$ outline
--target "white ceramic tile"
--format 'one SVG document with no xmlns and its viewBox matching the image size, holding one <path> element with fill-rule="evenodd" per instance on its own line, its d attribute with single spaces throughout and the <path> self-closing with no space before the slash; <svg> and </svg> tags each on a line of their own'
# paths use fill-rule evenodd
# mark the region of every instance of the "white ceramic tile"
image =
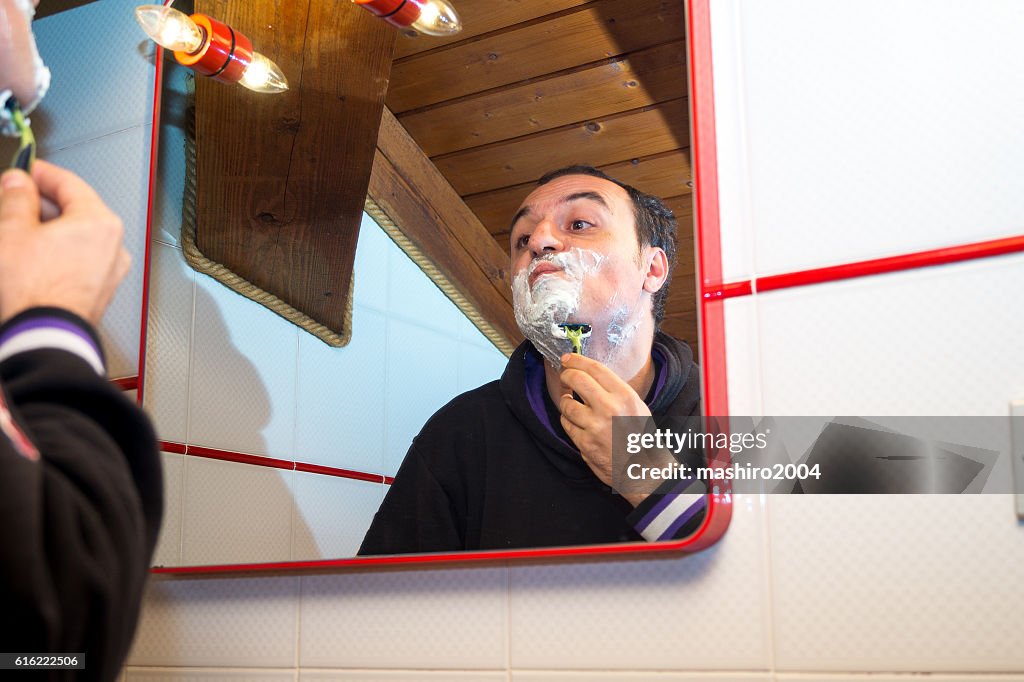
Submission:
<svg viewBox="0 0 1024 682">
<path fill-rule="evenodd" d="M 224 680 L 252 680 L 256 682 L 294 682 L 296 673 L 289 671 L 245 669 L 209 669 L 187 668 L 128 668 L 126 672 L 126 682 L 218 682 Z"/>
<path fill-rule="evenodd" d="M 334 348 L 307 334 L 299 334 L 299 350 L 295 444 L 295 458 L 302 461 L 379 474 L 384 468 L 385 391 L 387 345 L 386 318 L 375 310 L 358 305 L 354 309 L 351 343 L 342 348 Z"/>
<path fill-rule="evenodd" d="M 736 673 L 696 673 L 663 671 L 659 672 L 639 671 L 617 672 L 582 671 L 512 671 L 511 682 L 589 682 L 593 680 L 613 682 L 688 682 L 692 681 L 711 682 L 771 682 L 772 678 L 770 674 Z"/>
<path fill-rule="evenodd" d="M 776 656 L 778 670 L 893 671 L 1024 671 L 1024 652 L 1019 645 L 1024 628 L 1024 591 L 1020 579 L 1024 556 L 1024 528 L 1015 522 L 1009 495 L 938 496 L 934 495 L 840 496 L 770 496 L 769 508 Z"/>
<path fill-rule="evenodd" d="M 768 669 L 769 657 L 767 578 L 759 496 L 736 496 L 731 525 L 719 543 L 704 552 L 678 558 L 643 561 L 608 561 L 511 568 L 510 631 L 512 668 L 599 670 L 745 670 Z"/>
<path fill-rule="evenodd" d="M 164 480 L 164 512 L 158 541 L 152 561 L 152 566 L 170 566 L 179 565 L 181 560 L 181 550 L 183 475 L 184 464 L 183 455 L 172 453 L 161 452 L 161 457 Z"/>
<path fill-rule="evenodd" d="M 295 667 L 299 579 L 294 577 L 258 578 L 180 579 L 155 579 L 150 581 L 144 601 L 136 638 L 127 662 L 127 666 L 222 667 Z"/>
<path fill-rule="evenodd" d="M 458 392 L 458 360 L 454 351 L 457 346 L 455 339 L 418 325 L 410 324 L 394 318 L 388 322 L 388 341 L 386 405 L 385 474 L 394 475 L 414 437 L 433 414 L 453 398 Z"/>
<path fill-rule="evenodd" d="M 913 674 L 891 675 L 865 674 L 857 675 L 846 675 L 835 673 L 792 673 L 774 676 L 775 682 L 919 682 L 924 679 L 930 682 L 1024 682 L 1024 675 L 997 675 L 977 674 L 955 675 L 930 675 L 926 676 Z"/>
<path fill-rule="evenodd" d="M 339 670 L 335 671 L 318 671 L 314 672 L 300 671 L 300 682 L 426 682 L 434 681 L 443 682 L 507 682 L 507 674 L 503 672 L 472 672 L 449 670 L 438 671 L 414 670 L 380 671 L 366 670 Z"/>
<path fill-rule="evenodd" d="M 1005 415 L 1009 401 L 1024 395 L 1024 361 L 1019 340 L 1024 337 L 1024 321 L 1018 303 L 1024 293 L 1024 255 L 1015 255 L 869 278 L 792 289 L 759 295 L 764 413 L 771 415 L 943 415 Z"/>
<path fill-rule="evenodd" d="M 292 502 L 290 481 L 293 471 L 190 456 L 186 457 L 183 496 L 182 565 L 234 564 L 239 563 L 286 561 L 290 558 Z"/>
<path fill-rule="evenodd" d="M 460 319 L 457 325 L 458 331 L 458 339 L 463 342 L 469 343 L 482 349 L 489 350 L 496 349 L 494 343 L 489 339 L 463 314 Z"/>
<path fill-rule="evenodd" d="M 33 27 L 40 53 L 52 76 L 50 90 L 31 119 L 42 150 L 55 150 L 135 126 L 151 123 L 155 71 L 153 65 L 153 44 L 135 22 L 133 10 L 138 3 L 131 0 L 103 0 L 36 21 Z"/>
<path fill-rule="evenodd" d="M 726 368 L 728 383 L 728 407 L 730 415 L 745 416 L 761 416 L 760 358 L 757 310 L 753 297 L 740 297 L 723 301 L 724 314 L 726 355 Z"/>
<path fill-rule="evenodd" d="M 380 504 L 383 484 L 318 474 L 295 472 L 293 482 L 292 560 L 328 559 L 354 556 Z"/>
<path fill-rule="evenodd" d="M 100 334 L 106 351 L 110 376 L 137 375 L 141 322 L 142 288 L 144 275 L 146 216 L 148 192 L 149 126 L 134 128 L 49 154 L 45 158 L 78 174 L 92 186 L 111 210 L 120 217 L 124 225 L 124 244 L 132 259 L 131 270 L 122 282 L 100 325 Z"/>
<path fill-rule="evenodd" d="M 186 81 L 194 78 L 191 71 L 181 66 L 169 56 L 164 61 L 163 85 L 160 120 L 158 162 L 158 183 L 154 199 L 153 224 L 152 232 L 153 238 L 171 245 L 179 245 L 183 208 L 183 196 L 185 180 L 185 150 L 186 110 L 189 102 Z"/>
<path fill-rule="evenodd" d="M 394 246 L 389 261 L 389 284 L 388 311 L 390 315 L 399 317 L 404 320 L 426 326 L 452 337 L 456 337 L 461 312 L 437 287 L 417 265 L 396 246 Z"/>
<path fill-rule="evenodd" d="M 740 33 L 740 8 L 738 0 L 720 0 L 709 4 L 711 15 L 711 34 L 715 115 L 715 152 L 718 174 L 717 178 L 722 279 L 726 281 L 748 279 L 753 271 L 753 219 L 751 212 L 750 164 L 747 155 L 747 135 L 744 106 L 743 42 Z"/>
<path fill-rule="evenodd" d="M 299 329 L 262 306 L 239 295 L 207 276 L 197 274 L 195 326 L 193 333 L 189 443 L 222 449 L 291 458 L 294 438 L 296 360 Z"/>
<path fill-rule="evenodd" d="M 392 253 L 397 253 L 399 257 L 406 258 L 381 228 L 364 212 L 361 221 L 354 266 L 354 301 L 356 305 L 368 306 L 382 312 L 387 310 L 389 270 L 389 263 Z"/>
<path fill-rule="evenodd" d="M 505 669 L 507 588 L 506 571 L 501 567 L 406 572 L 353 573 L 302 578 L 302 595 L 300 633 L 300 663 L 301 667 L 473 669 Z"/>
<path fill-rule="evenodd" d="M 151 255 L 148 326 L 147 333 L 146 380 L 144 386 L 145 407 L 153 419 L 159 439 L 183 443 L 187 440 L 188 389 L 191 336 L 195 294 L 195 273 L 186 263 L 180 250 L 160 243 L 154 243 Z"/>
<path fill-rule="evenodd" d="M 458 367 L 458 378 L 457 391 L 461 393 L 473 389 L 490 382 L 499 379 L 504 371 L 508 361 L 506 357 L 492 345 L 490 349 L 482 348 L 474 344 L 460 341 L 457 345 Z"/>
<path fill-rule="evenodd" d="M 744 99 L 757 272 L 781 272 L 950 245 L 1019 233 L 1024 191 L 1024 90 L 1005 86 L 1019 77 L 1016 65 L 1024 58 L 1024 45 L 1017 36 L 1024 23 L 1024 5 L 997 0 L 973 2 L 969 10 L 955 0 L 808 4 L 800 0 L 782 0 L 770 3 L 745 2 L 741 5 Z"/>
</svg>

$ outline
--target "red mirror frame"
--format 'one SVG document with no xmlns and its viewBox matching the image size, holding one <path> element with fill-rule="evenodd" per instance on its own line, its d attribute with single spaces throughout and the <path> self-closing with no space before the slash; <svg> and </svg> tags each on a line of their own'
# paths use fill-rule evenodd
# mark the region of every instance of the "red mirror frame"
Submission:
<svg viewBox="0 0 1024 682">
<path fill-rule="evenodd" d="M 710 0 L 687 0 L 691 137 L 691 157 L 696 207 L 694 212 L 697 273 L 699 278 L 702 385 L 705 415 L 727 416 L 728 402 L 725 343 L 722 270 L 720 241 L 715 118 L 710 21 Z M 152 574 L 174 576 L 252 573 L 318 572 L 371 567 L 393 568 L 423 565 L 502 562 L 527 560 L 602 557 L 626 558 L 695 552 L 716 544 L 728 528 L 732 513 L 732 492 L 725 486 L 708 495 L 705 520 L 693 535 L 681 540 L 645 544 L 593 545 L 532 549 L 498 550 L 241 564 L 151 568 Z M 143 402 L 153 210 L 156 189 L 163 63 L 163 50 L 156 50 L 149 187 L 138 377 L 116 380 L 124 390 L 137 389 L 139 405 Z M 233 453 L 221 453 L 225 459 L 286 469 L 300 467 L 295 463 Z M 189 455 L 217 456 L 210 449 L 176 443 L 160 443 L 163 451 Z M 729 462 L 720 460 L 711 466 L 725 466 Z M 354 472 L 342 472 L 350 477 L 360 477 Z"/>
</svg>

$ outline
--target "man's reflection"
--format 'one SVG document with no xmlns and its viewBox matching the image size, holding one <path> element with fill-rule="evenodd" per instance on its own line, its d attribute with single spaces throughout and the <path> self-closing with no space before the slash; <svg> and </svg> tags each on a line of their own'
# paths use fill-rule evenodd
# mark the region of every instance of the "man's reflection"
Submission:
<svg viewBox="0 0 1024 682">
<path fill-rule="evenodd" d="M 511 224 L 511 259 L 513 298 L 517 323 L 527 339 L 514 351 L 501 378 L 455 398 L 428 420 L 411 447 L 359 550 L 363 555 L 608 543 L 682 537 L 692 532 L 703 516 L 689 504 L 680 504 L 668 487 L 653 496 L 612 492 L 612 416 L 693 415 L 700 413 L 699 373 L 688 345 L 659 331 L 676 255 L 676 219 L 660 201 L 589 167 L 573 166 L 548 173 L 518 209 Z M 590 334 L 581 340 L 582 354 L 572 354 L 574 329 L 565 324 L 588 325 Z"/>
</svg>

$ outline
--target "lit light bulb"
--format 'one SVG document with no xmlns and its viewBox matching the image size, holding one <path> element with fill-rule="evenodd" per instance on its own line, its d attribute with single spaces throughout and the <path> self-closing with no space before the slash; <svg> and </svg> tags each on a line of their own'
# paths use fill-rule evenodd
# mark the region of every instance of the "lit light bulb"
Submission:
<svg viewBox="0 0 1024 682">
<path fill-rule="evenodd" d="M 445 36 L 457 34 L 462 28 L 461 22 L 453 7 L 445 0 L 352 0 L 357 4 L 396 27 L 401 28 L 410 28 L 422 33 L 435 36 Z"/>
<path fill-rule="evenodd" d="M 267 93 L 282 92 L 288 90 L 288 81 L 277 65 L 261 53 L 253 52 L 252 60 L 246 68 L 239 82 L 243 86 L 256 92 Z"/>
<path fill-rule="evenodd" d="M 238 83 L 251 90 L 263 93 L 283 92 L 288 89 L 287 79 L 279 67 L 264 55 L 254 51 L 251 41 L 242 33 L 204 14 L 186 15 L 179 11 L 165 6 L 150 5 L 136 8 L 137 21 L 151 38 L 163 47 L 173 50 L 176 61 L 200 74 L 225 83 Z"/>
<path fill-rule="evenodd" d="M 171 7 L 154 5 L 136 7 L 135 16 L 137 21 L 150 38 L 163 47 L 175 51 L 190 53 L 197 51 L 201 48 L 205 40 L 203 33 L 199 27 L 185 14 Z"/>
</svg>

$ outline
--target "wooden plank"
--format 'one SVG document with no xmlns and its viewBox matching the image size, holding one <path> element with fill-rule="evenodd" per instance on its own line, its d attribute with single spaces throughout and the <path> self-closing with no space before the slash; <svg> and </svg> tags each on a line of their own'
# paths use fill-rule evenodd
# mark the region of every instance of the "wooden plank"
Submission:
<svg viewBox="0 0 1024 682">
<path fill-rule="evenodd" d="M 205 255 L 335 331 L 344 334 L 344 303 L 349 287 L 362 208 L 369 179 L 395 37 L 394 30 L 351 3 L 320 0 L 305 2 L 247 3 L 224 0 L 196 0 L 196 10 L 215 16 L 249 36 L 256 49 L 276 61 L 289 79 L 291 89 L 285 94 L 262 95 L 202 78 L 197 79 L 196 105 L 198 206 L 197 215 L 197 244 Z"/>
<path fill-rule="evenodd" d="M 370 182 L 370 196 L 383 208 L 402 231 L 460 292 L 470 300 L 482 315 L 515 345 L 522 339 L 512 313 L 508 257 L 493 241 L 485 229 L 389 111 L 385 110 L 378 140 L 378 152 Z"/>
<path fill-rule="evenodd" d="M 35 10 L 35 18 L 36 20 L 85 5 L 97 1 L 95 0 L 43 0 Z"/>
<path fill-rule="evenodd" d="M 483 95 L 399 117 L 401 122 L 429 157 L 543 131 L 581 121 L 603 117 L 687 96 L 685 42 L 675 41 L 553 77 L 523 85 L 511 86 Z"/>
<path fill-rule="evenodd" d="M 460 195 L 475 194 L 535 180 L 549 170 L 574 163 L 584 163 L 598 167 L 688 146 L 689 136 L 686 99 L 679 99 L 632 112 L 470 150 L 435 158 L 435 164 Z"/>
<path fill-rule="evenodd" d="M 400 34 L 396 46 L 395 57 L 396 61 L 414 54 L 462 41 L 523 22 L 532 20 L 585 4 L 594 0 L 453 0 L 452 3 L 463 24 L 463 30 L 454 36 L 446 37 L 429 36 L 410 31 Z"/>
<path fill-rule="evenodd" d="M 603 166 L 599 169 L 613 177 L 654 196 L 665 197 L 692 191 L 689 185 L 691 174 L 688 148 Z M 480 194 L 468 195 L 463 199 L 492 235 L 508 235 L 509 222 L 523 200 L 537 185 L 532 181 Z"/>
<path fill-rule="evenodd" d="M 602 0 L 581 7 L 578 11 L 516 30 L 489 35 L 441 50 L 414 56 L 394 65 L 386 104 L 394 112 L 399 113 L 489 89 L 544 75 L 662 43 L 683 39 L 685 34 L 683 3 L 676 0 Z"/>
<path fill-rule="evenodd" d="M 694 359 L 699 365 L 700 359 L 700 353 L 697 318 L 697 312 L 674 315 L 667 315 L 662 323 L 661 328 L 664 332 L 679 339 L 686 341 L 693 351 L 694 355 Z"/>
</svg>

